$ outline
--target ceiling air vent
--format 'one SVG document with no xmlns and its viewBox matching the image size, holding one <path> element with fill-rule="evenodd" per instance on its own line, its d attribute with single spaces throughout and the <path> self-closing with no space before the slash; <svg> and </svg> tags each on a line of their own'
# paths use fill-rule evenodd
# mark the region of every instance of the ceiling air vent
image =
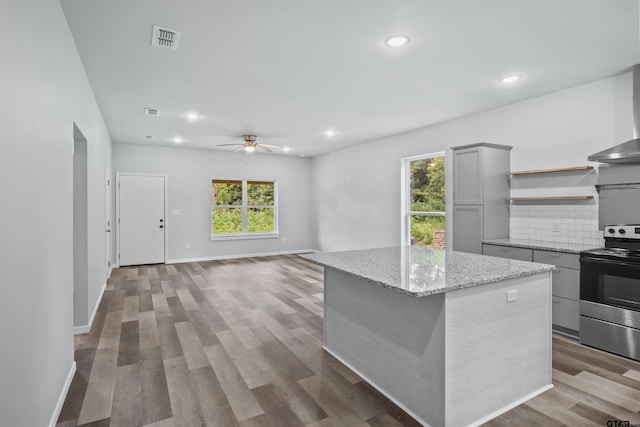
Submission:
<svg viewBox="0 0 640 427">
<path fill-rule="evenodd" d="M 144 108 L 144 112 L 146 116 L 157 116 L 159 115 L 159 111 L 156 109 L 148 108 Z"/>
<path fill-rule="evenodd" d="M 177 50 L 179 41 L 180 40 L 181 32 L 176 30 L 170 29 L 165 27 L 153 26 L 152 41 L 152 46 Z"/>
</svg>

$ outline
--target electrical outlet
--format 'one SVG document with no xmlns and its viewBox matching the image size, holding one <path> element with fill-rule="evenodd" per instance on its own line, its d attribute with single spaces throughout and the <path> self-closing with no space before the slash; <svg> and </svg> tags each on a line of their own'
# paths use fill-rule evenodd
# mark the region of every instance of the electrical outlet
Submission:
<svg viewBox="0 0 640 427">
<path fill-rule="evenodd" d="M 507 303 L 516 301 L 517 299 L 517 289 L 513 289 L 515 290 L 508 290 L 506 296 Z"/>
<path fill-rule="evenodd" d="M 186 243 L 185 245 L 186 249 L 190 249 L 190 243 Z"/>
</svg>

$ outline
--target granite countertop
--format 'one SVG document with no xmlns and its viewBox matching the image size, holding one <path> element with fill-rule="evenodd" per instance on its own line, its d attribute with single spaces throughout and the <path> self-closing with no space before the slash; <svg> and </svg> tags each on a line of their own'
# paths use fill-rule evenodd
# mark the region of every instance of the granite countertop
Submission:
<svg viewBox="0 0 640 427">
<path fill-rule="evenodd" d="M 504 246 L 510 246 L 531 249 L 547 250 L 551 251 L 569 253 L 578 254 L 582 251 L 593 249 L 601 247 L 596 245 L 590 245 L 566 243 L 553 242 L 534 240 L 508 238 L 502 239 L 492 239 L 483 241 L 484 244 L 488 244 Z"/>
<path fill-rule="evenodd" d="M 509 279 L 551 271 L 555 266 L 545 264 L 535 263 L 425 247 L 415 245 L 339 252 L 322 252 L 300 256 L 321 265 L 412 296 L 418 297 L 447 292 Z"/>
</svg>

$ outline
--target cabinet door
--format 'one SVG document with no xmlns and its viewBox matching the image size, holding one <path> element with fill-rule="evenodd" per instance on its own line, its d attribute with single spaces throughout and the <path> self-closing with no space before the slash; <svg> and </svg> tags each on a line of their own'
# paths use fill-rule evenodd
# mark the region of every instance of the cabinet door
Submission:
<svg viewBox="0 0 640 427">
<path fill-rule="evenodd" d="M 564 267 L 558 267 L 553 271 L 552 282 L 552 295 L 578 301 L 580 297 L 580 270 L 577 270 Z"/>
<path fill-rule="evenodd" d="M 483 147 L 473 147 L 454 151 L 453 166 L 453 190 L 454 204 L 483 204 Z"/>
<path fill-rule="evenodd" d="M 453 212 L 453 250 L 458 251 L 482 254 L 483 226 L 483 205 L 454 205 Z"/>
<path fill-rule="evenodd" d="M 578 332 L 579 330 L 580 317 L 579 310 L 579 301 L 572 300 L 560 297 L 552 296 L 552 323 L 557 326 Z"/>
</svg>

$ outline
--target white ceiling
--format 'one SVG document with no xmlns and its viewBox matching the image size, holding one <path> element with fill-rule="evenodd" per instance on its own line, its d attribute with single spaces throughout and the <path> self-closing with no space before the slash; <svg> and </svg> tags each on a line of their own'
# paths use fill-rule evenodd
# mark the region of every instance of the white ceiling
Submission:
<svg viewBox="0 0 640 427">
<path fill-rule="evenodd" d="M 379 0 L 221 0 L 197 1 L 155 0 L 60 0 L 113 142 L 170 145 L 174 137 L 181 136 L 186 147 L 215 148 L 216 144 L 240 142 L 242 134 L 256 134 L 263 141 L 291 147 L 290 155 L 315 155 L 618 74 L 640 61 L 638 0 L 518 0 L 431 1 Z M 151 47 L 152 25 L 165 26 L 183 32 L 178 51 Z M 412 39 L 407 46 L 393 49 L 383 44 L 386 36 L 405 33 Z M 512 72 L 523 76 L 520 82 L 507 87 L 497 79 Z M 196 110 L 203 118 L 190 124 L 184 114 Z M 159 117 L 145 117 L 144 107 L 159 108 Z M 322 133 L 330 127 L 339 132 L 335 138 L 326 138 Z"/>
</svg>

